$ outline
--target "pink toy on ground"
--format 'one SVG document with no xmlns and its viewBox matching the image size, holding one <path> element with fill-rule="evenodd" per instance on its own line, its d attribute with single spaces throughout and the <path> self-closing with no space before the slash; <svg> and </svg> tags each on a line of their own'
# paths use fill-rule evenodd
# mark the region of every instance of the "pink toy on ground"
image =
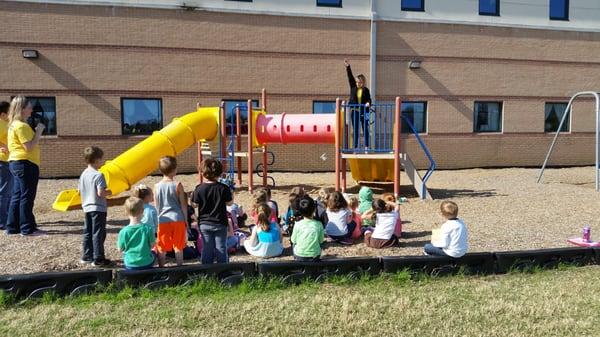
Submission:
<svg viewBox="0 0 600 337">
<path fill-rule="evenodd" d="M 583 240 L 584 239 L 577 237 L 579 238 L 572 238 L 567 240 L 567 242 L 568 242 L 575 245 L 585 247 L 600 247 L 600 242 L 595 241 L 591 241 L 587 242 Z"/>
</svg>

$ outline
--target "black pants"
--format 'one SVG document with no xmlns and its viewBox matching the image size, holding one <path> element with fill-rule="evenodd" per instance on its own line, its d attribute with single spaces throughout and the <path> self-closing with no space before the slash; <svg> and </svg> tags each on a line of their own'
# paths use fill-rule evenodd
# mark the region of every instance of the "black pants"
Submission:
<svg viewBox="0 0 600 337">
<path fill-rule="evenodd" d="M 356 109 L 353 109 L 351 114 L 353 129 L 353 149 L 360 149 L 361 145 L 360 139 L 364 139 L 363 147 L 370 147 L 370 120 L 368 116 L 368 112 L 364 108 L 360 108 L 360 110 Z M 360 137 L 360 129 L 362 129 L 363 133 L 362 137 Z"/>
<path fill-rule="evenodd" d="M 105 259 L 104 244 L 106 237 L 106 226 L 107 212 L 94 212 L 85 212 L 83 239 L 83 255 L 82 259 L 88 261 L 97 261 Z"/>
</svg>

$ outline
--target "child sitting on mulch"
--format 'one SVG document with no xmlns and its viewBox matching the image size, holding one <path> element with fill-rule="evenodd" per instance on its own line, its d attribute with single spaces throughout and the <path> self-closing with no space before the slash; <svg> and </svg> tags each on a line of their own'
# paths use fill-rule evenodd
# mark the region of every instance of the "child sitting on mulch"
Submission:
<svg viewBox="0 0 600 337">
<path fill-rule="evenodd" d="M 382 199 L 375 199 L 372 204 L 372 210 L 365 212 L 362 216 L 363 220 L 370 217 L 376 224 L 375 228 L 369 227 L 366 230 L 364 234 L 364 242 L 366 246 L 378 249 L 392 247 L 397 244 L 398 240 L 394 233 L 397 221 L 399 217 L 399 205 L 393 202 L 387 202 Z"/>
<path fill-rule="evenodd" d="M 439 230 L 434 230 L 432 233 L 432 237 L 431 244 L 426 244 L 424 247 L 424 254 L 428 255 L 449 256 L 455 258 L 461 257 L 467 253 L 468 247 L 468 232 L 466 226 L 462 220 L 458 218 L 458 208 L 457 204 L 451 201 L 444 201 L 440 206 L 440 212 L 442 217 L 446 220 Z"/>
</svg>

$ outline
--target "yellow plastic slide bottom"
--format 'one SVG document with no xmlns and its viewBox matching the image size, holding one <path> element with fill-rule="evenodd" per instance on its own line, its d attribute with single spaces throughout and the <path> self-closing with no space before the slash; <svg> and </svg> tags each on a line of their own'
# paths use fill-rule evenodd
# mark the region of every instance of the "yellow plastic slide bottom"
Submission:
<svg viewBox="0 0 600 337">
<path fill-rule="evenodd" d="M 131 186 L 157 169 L 160 158 L 167 155 L 175 156 L 199 141 L 208 141 L 214 139 L 217 135 L 219 116 L 219 107 L 211 107 L 207 108 L 200 108 L 196 111 L 175 119 L 160 131 L 156 131 L 152 135 L 107 163 L 100 170 L 104 175 L 108 187 L 115 196 L 131 188 Z M 53 205 L 54 210 L 65 211 L 81 208 L 81 199 L 77 189 L 61 191 Z"/>
<path fill-rule="evenodd" d="M 348 161 L 353 179 L 358 182 L 362 181 L 371 182 L 391 182 L 394 178 L 394 161 L 389 159 L 348 159 Z"/>
</svg>

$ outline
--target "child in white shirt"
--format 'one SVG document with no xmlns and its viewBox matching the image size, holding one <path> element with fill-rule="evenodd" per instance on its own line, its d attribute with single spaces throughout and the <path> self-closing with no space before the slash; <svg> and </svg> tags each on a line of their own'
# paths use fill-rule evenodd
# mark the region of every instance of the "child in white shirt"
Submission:
<svg viewBox="0 0 600 337">
<path fill-rule="evenodd" d="M 447 256 L 458 258 L 466 254 L 468 249 L 468 234 L 466 226 L 463 221 L 457 218 L 458 212 L 458 208 L 457 204 L 451 201 L 443 201 L 440 207 L 441 215 L 446 221 L 441 227 L 438 237 L 432 237 L 431 244 L 426 244 L 424 247 L 424 254 L 428 255 Z"/>
</svg>

